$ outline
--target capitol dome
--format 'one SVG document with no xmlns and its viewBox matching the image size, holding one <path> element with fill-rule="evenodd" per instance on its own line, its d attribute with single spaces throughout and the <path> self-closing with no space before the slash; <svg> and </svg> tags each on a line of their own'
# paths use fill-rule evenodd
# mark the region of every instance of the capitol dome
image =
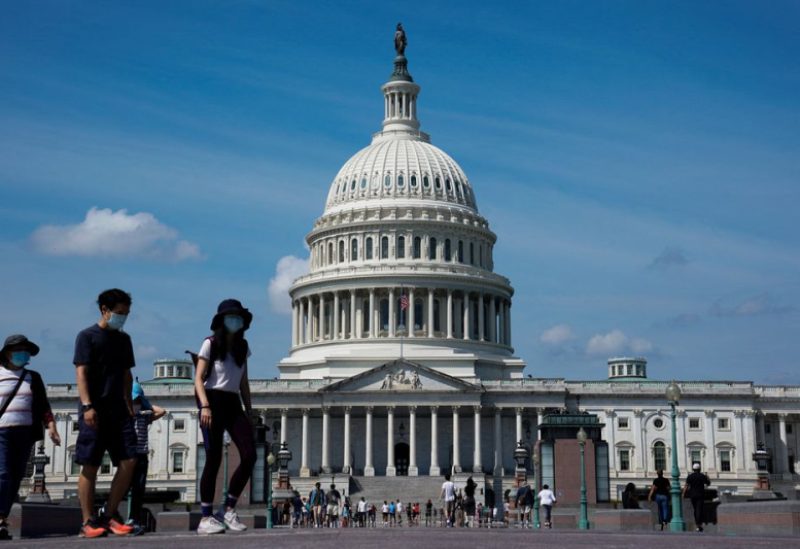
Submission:
<svg viewBox="0 0 800 549">
<path fill-rule="evenodd" d="M 404 54 L 398 53 L 390 79 L 381 88 L 385 104 L 382 129 L 373 135 L 371 143 L 346 161 L 330 185 L 324 210 L 306 238 L 310 252 L 310 273 L 295 280 L 289 291 L 292 304 L 292 345 L 290 354 L 278 365 L 282 379 L 339 379 L 350 377 L 396 359 L 411 360 L 465 380 L 521 378 L 524 363 L 512 355 L 510 310 L 513 291 L 508 279 L 494 272 L 493 248 L 497 238 L 478 211 L 472 187 L 464 171 L 448 154 L 430 143 L 430 136 L 421 131 L 416 109 L 420 86 L 412 80 Z"/>
</svg>

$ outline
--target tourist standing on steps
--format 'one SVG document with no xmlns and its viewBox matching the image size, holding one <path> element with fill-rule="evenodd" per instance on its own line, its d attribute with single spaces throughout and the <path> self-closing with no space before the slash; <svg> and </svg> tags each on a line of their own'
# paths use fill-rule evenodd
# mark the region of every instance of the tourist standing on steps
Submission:
<svg viewBox="0 0 800 549">
<path fill-rule="evenodd" d="M 453 526 L 453 515 L 455 508 L 456 491 L 454 483 L 450 480 L 451 478 L 449 473 L 445 473 L 445 481 L 442 485 L 441 496 L 444 502 L 444 509 L 446 522 L 445 526 L 449 527 Z"/>
<path fill-rule="evenodd" d="M 200 491 L 202 518 L 197 530 L 198 534 L 215 534 L 224 532 L 226 528 L 233 531 L 242 531 L 247 528 L 239 519 L 235 508 L 238 498 L 250 478 L 256 459 L 256 452 L 251 420 L 252 408 L 246 361 L 250 355 L 248 343 L 244 336 L 252 321 L 252 314 L 236 299 L 226 299 L 220 303 L 210 325 L 213 335 L 205 339 L 197 356 L 197 367 L 194 386 L 200 412 L 200 422 L 206 453 L 206 459 L 201 478 Z M 213 513 L 217 474 L 222 461 L 223 437 L 226 430 L 237 447 L 240 457 L 240 464 L 232 474 L 222 516 L 217 518 Z"/>
<path fill-rule="evenodd" d="M 538 496 L 541 505 L 545 512 L 545 519 L 544 526 L 547 528 L 552 528 L 552 508 L 556 501 L 555 495 L 548 485 L 544 483 L 543 488 L 539 493 Z"/>
<path fill-rule="evenodd" d="M 323 526 L 322 519 L 323 521 L 323 508 L 324 492 L 321 488 L 320 482 L 316 482 L 314 487 L 309 494 L 309 498 L 308 499 L 310 508 L 312 515 L 313 527 L 317 528 Z"/>
<path fill-rule="evenodd" d="M 710 480 L 706 475 L 700 472 L 700 464 L 696 462 L 692 465 L 693 471 L 687 478 L 683 491 L 683 497 L 689 497 L 693 506 L 694 517 L 697 532 L 703 532 L 704 510 L 704 503 L 705 487 L 710 485 Z"/>
<path fill-rule="evenodd" d="M 11 539 L 6 521 L 25 472 L 32 447 L 36 441 L 43 440 L 45 426 L 53 445 L 60 446 L 60 439 L 41 376 L 37 372 L 25 369 L 31 358 L 39 353 L 39 347 L 22 335 L 11 335 L 6 340 L 0 352 L 0 539 Z"/>
<path fill-rule="evenodd" d="M 648 497 L 648 501 L 655 501 L 657 505 L 660 525 L 662 532 L 669 520 L 669 509 L 670 481 L 663 476 L 663 470 L 659 469 L 657 472 L 657 476 L 653 481 Z"/>
<path fill-rule="evenodd" d="M 330 484 L 330 489 L 327 495 L 327 523 L 329 528 L 339 528 L 339 511 L 341 500 L 341 495 L 334 484 Z"/>
<path fill-rule="evenodd" d="M 93 538 L 103 536 L 109 531 L 116 535 L 129 535 L 134 528 L 126 525 L 117 512 L 119 503 L 129 489 L 136 462 L 136 436 L 133 423 L 132 386 L 133 380 L 131 370 L 135 365 L 133 348 L 130 336 L 122 330 L 130 313 L 132 301 L 129 294 L 119 289 L 109 289 L 98 295 L 97 303 L 101 316 L 97 323 L 81 331 L 76 338 L 73 362 L 76 368 L 76 378 L 79 397 L 79 431 L 75 448 L 75 462 L 82 466 L 78 486 L 83 522 L 80 532 L 81 537 Z M 104 512 L 100 518 L 93 518 L 96 476 L 106 450 L 117 469 Z"/>
<path fill-rule="evenodd" d="M 534 494 L 529 482 L 519 487 L 516 496 L 516 505 L 519 510 L 521 510 L 521 527 L 524 528 L 527 526 L 532 528 L 531 516 L 534 500 Z"/>
</svg>

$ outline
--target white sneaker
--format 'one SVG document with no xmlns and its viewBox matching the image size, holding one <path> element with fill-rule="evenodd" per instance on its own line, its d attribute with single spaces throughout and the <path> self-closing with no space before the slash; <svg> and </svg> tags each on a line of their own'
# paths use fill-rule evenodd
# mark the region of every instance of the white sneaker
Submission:
<svg viewBox="0 0 800 549">
<path fill-rule="evenodd" d="M 200 522 L 197 529 L 197 533 L 201 535 L 219 534 L 225 532 L 225 525 L 212 515 L 208 517 L 203 517 Z"/>
<path fill-rule="evenodd" d="M 228 529 L 239 532 L 246 530 L 247 526 L 240 521 L 237 513 L 235 509 L 233 509 L 226 512 L 224 516 L 224 524 Z"/>
</svg>

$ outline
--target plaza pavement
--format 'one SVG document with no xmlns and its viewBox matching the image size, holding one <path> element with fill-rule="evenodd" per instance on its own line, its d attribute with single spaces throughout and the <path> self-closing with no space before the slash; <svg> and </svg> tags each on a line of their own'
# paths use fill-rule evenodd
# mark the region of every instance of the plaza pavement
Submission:
<svg viewBox="0 0 800 549">
<path fill-rule="evenodd" d="M 481 547 L 510 549 L 549 548 L 558 547 L 562 549 L 572 548 L 649 549 L 685 549 L 690 548 L 717 549 L 730 549 L 789 548 L 800 547 L 800 538 L 763 538 L 744 536 L 726 536 L 695 533 L 614 533 L 590 531 L 560 530 L 541 531 L 497 529 L 396 528 L 319 530 L 310 529 L 294 530 L 280 528 L 271 531 L 259 530 L 238 534 L 227 533 L 222 535 L 201 537 L 193 533 L 169 534 L 154 534 L 133 538 L 104 538 L 87 540 L 76 537 L 14 540 L 7 545 L 16 549 L 57 547 L 61 549 L 97 547 L 122 548 L 197 549 L 228 546 L 237 549 L 281 547 L 292 549 L 330 547 L 334 546 L 349 549 L 406 549 L 411 548 L 460 549 Z"/>
</svg>

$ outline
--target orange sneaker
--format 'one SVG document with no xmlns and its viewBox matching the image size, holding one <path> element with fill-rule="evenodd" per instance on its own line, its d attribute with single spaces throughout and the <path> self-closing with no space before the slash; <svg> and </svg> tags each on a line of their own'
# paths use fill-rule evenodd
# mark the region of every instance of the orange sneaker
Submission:
<svg viewBox="0 0 800 549">
<path fill-rule="evenodd" d="M 127 525 L 122 522 L 116 515 L 109 518 L 107 523 L 108 529 L 114 534 L 118 536 L 126 536 L 132 533 L 134 529 L 133 526 Z"/>
<path fill-rule="evenodd" d="M 105 527 L 101 526 L 95 519 L 90 519 L 82 524 L 79 534 L 80 537 L 89 538 L 93 538 L 102 537 L 107 535 L 107 531 Z"/>
</svg>

